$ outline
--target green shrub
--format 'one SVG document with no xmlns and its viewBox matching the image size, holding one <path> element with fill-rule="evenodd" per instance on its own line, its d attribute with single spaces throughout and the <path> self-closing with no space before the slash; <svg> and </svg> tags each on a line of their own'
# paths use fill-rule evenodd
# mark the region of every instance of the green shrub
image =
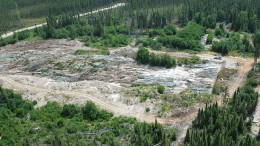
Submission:
<svg viewBox="0 0 260 146">
<path fill-rule="evenodd" d="M 148 64 L 150 60 L 149 52 L 148 49 L 141 47 L 140 49 L 139 47 L 139 51 L 138 49 L 136 60 L 142 63 L 143 64 Z"/>
<path fill-rule="evenodd" d="M 11 116 L 12 112 L 8 109 L 4 107 L 0 107 L 0 120 L 4 120 L 9 118 Z"/>
<path fill-rule="evenodd" d="M 149 37 L 162 36 L 166 35 L 165 34 L 164 30 L 160 29 L 150 29 L 149 32 Z"/>
<path fill-rule="evenodd" d="M 17 33 L 18 40 L 24 40 L 30 37 L 30 32 L 27 30 Z"/>
<path fill-rule="evenodd" d="M 199 59 L 201 58 L 195 55 L 194 55 L 190 58 L 178 58 L 177 63 L 179 65 L 186 65 L 197 64 L 202 63 L 201 59 Z"/>
<path fill-rule="evenodd" d="M 109 46 L 114 47 L 118 47 L 127 46 L 129 42 L 130 38 L 128 36 L 120 34 L 120 35 L 109 36 L 113 39 L 110 41 L 109 40 L 110 44 Z"/>
<path fill-rule="evenodd" d="M 59 28 L 61 29 L 55 29 L 53 35 L 52 33 L 52 38 L 59 39 L 65 38 L 69 38 L 69 35 L 70 33 L 67 29 L 63 28 Z"/>
<path fill-rule="evenodd" d="M 152 66 L 161 66 L 169 68 L 177 66 L 176 65 L 176 60 L 174 59 L 170 56 L 168 54 L 158 55 L 154 53 L 150 53 L 147 49 L 143 48 L 140 48 L 137 53 L 137 58 L 135 59 L 143 64 L 148 64 L 148 63 Z"/>
<path fill-rule="evenodd" d="M 212 44 L 214 36 L 214 35 L 210 30 L 210 32 L 207 38 L 206 43 L 207 44 Z"/>
<path fill-rule="evenodd" d="M 145 111 L 148 112 L 150 112 L 150 108 L 148 107 L 146 107 Z"/>
<path fill-rule="evenodd" d="M 37 103 L 37 100 L 33 100 L 33 105 L 37 105 L 38 101 Z"/>
<path fill-rule="evenodd" d="M 218 95 L 222 92 L 222 90 L 220 82 L 216 81 L 213 88 L 212 93 Z"/>
<path fill-rule="evenodd" d="M 176 30 L 176 26 L 173 24 L 168 24 L 164 27 L 164 31 L 166 35 L 175 35 L 177 31 Z"/>
<path fill-rule="evenodd" d="M 172 57 L 167 54 L 164 54 L 159 57 L 161 57 L 160 62 L 161 66 L 164 66 L 168 68 L 175 67 L 176 67 L 176 60 L 172 58 Z"/>
<path fill-rule="evenodd" d="M 78 108 L 74 105 L 70 104 L 65 104 L 63 107 L 63 109 L 61 113 L 62 116 L 65 117 L 71 118 L 75 116 L 76 114 L 80 112 Z"/>
<path fill-rule="evenodd" d="M 99 119 L 106 120 L 110 119 L 113 115 L 114 114 L 104 111 L 106 110 L 101 110 L 97 108 L 95 104 L 93 102 L 89 102 L 89 100 L 82 108 L 82 112 L 84 119 L 86 119 L 90 121 L 94 121 Z"/>
<path fill-rule="evenodd" d="M 4 39 L 0 38 L 0 46 L 5 46 L 9 44 L 14 44 L 19 41 L 18 40 L 16 37 L 9 37 Z"/>
<path fill-rule="evenodd" d="M 200 57 L 199 57 L 195 55 L 193 55 L 190 60 L 191 60 L 192 65 L 193 64 L 197 64 L 201 62 L 201 61 Z"/>
<path fill-rule="evenodd" d="M 58 127 L 59 128 L 63 127 L 64 125 L 65 127 L 65 123 L 63 119 L 61 117 L 57 122 L 56 124 Z"/>
<path fill-rule="evenodd" d="M 223 30 L 222 30 L 218 28 L 218 29 L 215 30 L 215 36 L 220 37 L 220 36 L 224 36 L 224 34 Z"/>
<path fill-rule="evenodd" d="M 148 98 L 148 96 L 147 95 L 143 95 L 138 98 L 140 98 L 140 102 L 145 102 Z"/>
<path fill-rule="evenodd" d="M 187 38 L 183 38 L 175 36 L 164 36 L 166 37 L 162 37 L 158 38 L 158 42 L 162 44 L 164 46 L 170 48 L 182 50 L 189 50 L 200 51 L 204 48 L 203 47 L 199 41 L 197 40 Z"/>
<path fill-rule="evenodd" d="M 185 38 L 185 39 L 200 40 L 200 38 L 205 34 L 205 30 L 207 30 L 202 26 L 193 22 L 190 22 L 185 28 L 177 33 L 178 37 Z"/>
<path fill-rule="evenodd" d="M 187 65 L 191 64 L 191 63 L 190 59 L 186 58 L 178 58 L 178 62 L 177 60 L 179 66 L 180 65 L 184 65 L 182 64 Z"/>
<path fill-rule="evenodd" d="M 158 93 L 163 94 L 165 90 L 165 87 L 162 85 L 158 85 L 157 88 Z"/>
<path fill-rule="evenodd" d="M 250 86 L 255 87 L 258 85 L 257 81 L 254 77 L 250 77 L 249 79 L 248 77 L 246 84 Z"/>
<path fill-rule="evenodd" d="M 214 42 L 212 46 L 212 51 L 220 53 L 223 55 L 227 55 L 231 50 L 230 46 L 231 47 L 227 42 Z"/>
</svg>

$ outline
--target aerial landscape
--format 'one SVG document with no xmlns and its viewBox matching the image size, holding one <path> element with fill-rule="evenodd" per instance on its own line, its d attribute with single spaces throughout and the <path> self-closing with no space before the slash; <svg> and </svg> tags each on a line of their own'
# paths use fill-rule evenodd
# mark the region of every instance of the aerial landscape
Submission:
<svg viewBox="0 0 260 146">
<path fill-rule="evenodd" d="M 260 0 L 62 0 L 22 0 L 0 0 L 0 146 L 123 146 L 260 146 L 260 103 L 259 99 L 260 85 Z"/>
</svg>

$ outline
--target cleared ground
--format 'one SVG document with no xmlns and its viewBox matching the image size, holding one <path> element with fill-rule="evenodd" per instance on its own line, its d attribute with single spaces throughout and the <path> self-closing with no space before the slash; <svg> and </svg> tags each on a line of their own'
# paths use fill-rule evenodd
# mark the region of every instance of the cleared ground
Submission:
<svg viewBox="0 0 260 146">
<path fill-rule="evenodd" d="M 166 93 L 179 93 L 187 89 L 192 89 L 200 92 L 211 93 L 216 78 L 218 73 L 222 67 L 233 69 L 238 69 L 238 74 L 234 75 L 232 80 L 228 81 L 230 94 L 232 95 L 238 86 L 242 85 L 246 78 L 247 73 L 251 68 L 252 60 L 232 57 L 224 57 L 223 60 L 214 60 L 212 54 L 202 54 L 198 55 L 202 60 L 207 60 L 205 64 L 194 65 L 190 66 L 180 66 L 170 69 L 140 65 L 134 60 L 137 49 L 130 46 L 111 50 L 111 55 L 107 56 L 103 55 L 90 54 L 84 55 L 73 55 L 78 49 L 93 52 L 93 48 L 84 47 L 83 44 L 75 40 L 49 40 L 45 41 L 21 42 L 0 48 L 0 81 L 4 87 L 12 88 L 22 93 L 26 99 L 39 101 L 36 106 L 41 106 L 45 104 L 49 101 L 56 101 L 62 104 L 72 103 L 82 105 L 88 100 L 92 101 L 102 108 L 112 112 L 117 116 L 130 116 L 135 117 L 141 121 L 152 122 L 157 118 L 160 123 L 177 127 L 180 130 L 178 142 L 184 138 L 186 130 L 191 124 L 197 113 L 198 109 L 204 107 L 203 102 L 189 107 L 177 107 L 170 109 L 167 118 L 160 118 L 156 116 L 160 109 L 159 104 L 163 102 L 161 98 L 150 98 L 144 102 L 140 102 L 140 99 L 132 94 L 126 95 L 125 91 L 131 89 L 131 85 L 138 84 L 145 84 L 152 86 L 159 84 L 166 86 Z M 177 52 L 171 52 L 170 55 L 174 57 L 190 57 L 191 55 L 187 53 Z M 150 108 L 150 112 L 146 112 L 146 107 Z M 214 100 L 221 101 L 221 96 Z M 155 52 L 159 54 L 164 52 Z"/>
</svg>

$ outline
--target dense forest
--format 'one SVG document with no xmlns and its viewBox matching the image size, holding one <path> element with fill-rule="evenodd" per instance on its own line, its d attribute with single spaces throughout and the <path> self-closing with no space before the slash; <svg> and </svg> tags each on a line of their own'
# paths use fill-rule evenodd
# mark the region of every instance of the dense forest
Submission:
<svg viewBox="0 0 260 146">
<path fill-rule="evenodd" d="M 49 102 L 43 107 L 34 109 L 34 105 L 38 103 L 35 101 L 27 101 L 22 99 L 21 95 L 18 94 L 11 90 L 0 87 L 0 145 L 53 145 L 57 146 L 70 145 L 108 145 L 121 146 L 122 144 L 127 145 L 144 145 L 144 146 L 160 144 L 161 145 L 170 146 L 172 141 L 176 141 L 176 133 L 175 129 L 167 128 L 164 127 L 156 121 L 152 124 L 138 122 L 137 119 L 121 117 L 113 117 L 113 114 L 103 110 L 100 110 L 93 102 L 88 102 L 81 107 L 70 104 L 66 104 L 62 106 L 55 102 Z"/>
<path fill-rule="evenodd" d="M 85 1 L 81 0 L 71 1 L 67 0 L 62 2 L 57 0 L 53 1 L 39 0 L 35 1 L 29 0 L 22 1 L 14 0 L 7 1 L 1 0 L 0 11 L 0 16 L 1 20 L 0 27 L 0 31 L 6 31 L 17 26 L 22 26 L 22 19 L 29 18 L 35 18 L 46 17 L 49 15 L 57 16 L 66 13 L 76 14 L 82 12 L 88 12 L 96 8 L 109 5 L 110 4 L 118 2 L 124 2 L 128 4 L 121 15 L 124 15 L 130 18 L 136 18 L 135 24 L 139 27 L 145 28 L 148 27 L 163 27 L 166 23 L 170 22 L 174 19 L 178 19 L 179 22 L 184 25 L 193 20 L 197 23 L 209 28 L 215 28 L 216 22 L 232 23 L 232 30 L 239 31 L 253 32 L 259 27 L 260 11 L 260 2 L 257 0 L 189 0 L 142 0 L 144 1 L 136 0 L 89 0 Z M 120 19 L 120 17 L 114 17 L 114 19 Z M 106 19 L 113 20 L 110 17 Z M 104 18 L 103 21 L 107 21 Z"/>
<path fill-rule="evenodd" d="M 61 1 L 59 0 L 54 0 L 50 1 L 46 0 L 22 0 L 24 1 L 16 0 L 0 0 L 0 20 L 1 18 L 0 27 L 0 32 L 2 31 L 6 31 L 13 28 L 20 27 L 24 25 L 22 21 L 23 19 L 32 18 L 30 19 L 37 18 L 46 17 L 49 15 L 54 15 L 54 16 L 66 13 L 76 14 L 84 12 L 88 12 L 96 8 L 98 8 L 112 4 L 118 1 L 119 0 L 72 0 L 74 1 L 66 0 Z"/>
<path fill-rule="evenodd" d="M 259 71 L 252 70 L 248 75 L 248 79 L 245 85 L 241 88 L 236 91 L 233 97 L 230 101 L 227 101 L 224 107 L 219 107 L 217 103 L 213 105 L 207 106 L 206 105 L 205 109 L 199 110 L 197 118 L 193 121 L 192 128 L 189 129 L 185 138 L 184 144 L 188 146 L 200 145 L 201 146 L 211 145 L 218 146 L 218 145 L 225 146 L 235 145 L 246 146 L 256 146 L 260 145 L 260 131 L 257 138 L 252 138 L 249 134 L 251 130 L 252 118 L 252 114 L 255 110 L 258 100 L 259 94 L 254 91 L 254 87 L 260 84 L 259 80 L 256 74 L 259 74 Z M 260 64 L 257 65 L 260 66 Z"/>
</svg>

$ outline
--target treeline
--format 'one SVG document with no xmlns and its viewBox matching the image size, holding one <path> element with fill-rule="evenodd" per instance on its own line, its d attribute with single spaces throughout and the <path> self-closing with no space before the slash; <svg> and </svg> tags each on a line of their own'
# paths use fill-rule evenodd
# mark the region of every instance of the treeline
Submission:
<svg viewBox="0 0 260 146">
<path fill-rule="evenodd" d="M 221 22 L 232 23 L 232 30 L 239 31 L 255 32 L 260 26 L 260 5 L 258 0 L 209 0 L 211 1 L 203 0 L 186 0 L 182 1 L 178 0 L 163 0 L 159 1 L 155 0 L 98 0 L 80 0 L 72 1 L 66 0 L 61 2 L 56 0 L 50 3 L 43 0 L 31 1 L 33 0 L 20 1 L 16 0 L 8 1 L 1 0 L 0 12 L 2 12 L 1 16 L 0 31 L 8 30 L 13 25 L 21 25 L 21 18 L 31 18 L 46 17 L 51 14 L 55 16 L 63 14 L 64 12 L 74 14 L 82 12 L 88 12 L 94 9 L 114 3 L 119 2 L 126 2 L 128 3 L 123 12 L 118 15 L 113 15 L 113 17 L 106 16 L 105 19 L 98 19 L 105 23 L 110 23 L 114 20 L 120 20 L 124 14 L 125 23 L 129 19 L 129 26 L 140 28 L 138 29 L 163 27 L 168 23 L 177 18 L 181 24 L 186 25 L 189 21 L 193 21 L 208 28 L 215 28 L 217 22 Z"/>
<path fill-rule="evenodd" d="M 213 105 L 208 106 L 207 105 L 205 109 L 199 110 L 197 118 L 193 122 L 192 127 L 188 131 L 185 138 L 184 145 L 190 146 L 197 145 L 203 146 L 212 145 L 219 145 L 223 146 L 236 145 L 251 146 L 255 145 L 259 145 L 260 143 L 259 139 L 252 138 L 249 134 L 251 130 L 251 126 L 252 120 L 251 115 L 255 110 L 258 100 L 259 94 L 255 92 L 252 86 L 251 82 L 247 81 L 246 85 L 236 91 L 232 99 L 223 107 L 219 107 L 217 103 Z"/>
<path fill-rule="evenodd" d="M 20 16 L 23 18 L 30 18 L 45 17 L 51 14 L 54 15 L 59 15 L 64 13 L 64 12 L 68 13 L 72 13 L 74 14 L 82 12 L 88 12 L 96 8 L 98 8 L 112 4 L 117 2 L 120 0 L 72 0 L 74 1 L 66 0 L 61 1 L 57 0 L 54 0 L 50 2 L 46 2 L 46 0 L 36 0 L 38 1 L 26 0 L 21 1 L 19 0 L 14 0 L 15 3 L 20 11 Z"/>
<path fill-rule="evenodd" d="M 135 121 L 137 119 L 120 117 L 113 117 L 113 114 L 97 108 L 95 104 L 91 102 L 88 102 L 80 107 L 70 104 L 66 104 L 62 107 L 57 102 L 48 102 L 45 106 L 35 109 L 34 106 L 38 103 L 35 101 L 31 101 L 23 100 L 20 94 L 16 94 L 11 90 L 0 87 L 0 136 L 1 138 L 0 145 L 53 145 L 57 146 L 68 145 L 110 145 L 119 146 L 127 144 L 128 145 L 154 145 L 158 144 L 168 146 L 176 139 L 176 131 L 173 129 L 167 129 L 155 121 L 155 124 L 142 123 Z"/>
<path fill-rule="evenodd" d="M 127 10 L 126 17 L 133 19 L 137 18 L 137 21 L 134 21 L 138 28 L 147 28 L 162 27 L 166 25 L 164 24 L 170 23 L 173 19 L 178 18 L 178 20 L 181 24 L 186 25 L 189 21 L 193 21 L 208 28 L 215 28 L 217 22 L 224 22 L 232 24 L 231 29 L 238 31 L 244 31 L 254 33 L 260 26 L 260 4 L 258 0 L 209 0 L 211 1 L 203 0 L 186 0 L 182 1 L 178 0 L 164 0 L 160 1 L 152 0 L 146 0 L 142 1 L 138 0 L 128 0 L 128 5 L 129 4 L 125 10 Z"/>
</svg>

